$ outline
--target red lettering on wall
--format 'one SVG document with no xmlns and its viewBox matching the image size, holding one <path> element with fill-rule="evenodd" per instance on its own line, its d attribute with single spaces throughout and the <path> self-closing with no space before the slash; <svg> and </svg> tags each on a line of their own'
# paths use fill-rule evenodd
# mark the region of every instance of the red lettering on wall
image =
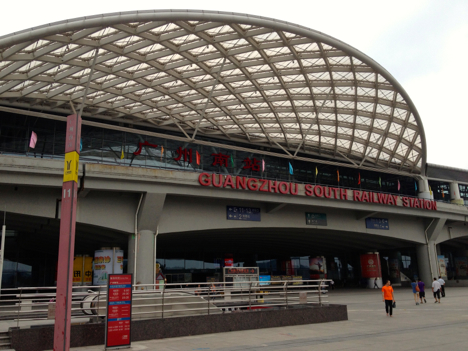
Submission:
<svg viewBox="0 0 468 351">
<path fill-rule="evenodd" d="M 293 195 L 298 195 L 298 185 L 297 183 L 293 183 L 291 184 L 290 185 L 290 193 Z"/>
<path fill-rule="evenodd" d="M 322 197 L 323 195 L 323 191 L 324 191 L 322 186 L 318 185 L 314 187 L 314 195 L 317 197 Z"/>
<path fill-rule="evenodd" d="M 280 182 L 278 185 L 279 192 L 282 194 L 287 194 L 289 191 L 290 184 L 285 182 Z"/>
<path fill-rule="evenodd" d="M 409 207 L 409 201 L 408 197 L 402 197 L 402 205 L 405 207 Z"/>
<path fill-rule="evenodd" d="M 247 185 L 247 179 L 246 177 L 236 176 L 236 185 L 238 189 L 246 189 Z"/>
<path fill-rule="evenodd" d="M 269 186 L 268 188 L 269 192 L 273 192 L 277 193 L 278 191 L 278 186 L 277 181 L 275 181 L 269 180 L 268 182 Z"/>
<path fill-rule="evenodd" d="M 219 174 L 220 175 L 216 174 L 213 174 L 212 177 L 213 186 L 216 187 L 221 187 L 223 184 L 223 175 Z M 219 182 L 216 182 L 217 177 L 219 180 Z"/>
<path fill-rule="evenodd" d="M 247 186 L 249 190 L 253 191 L 257 191 L 258 190 L 258 186 L 257 179 L 253 178 L 249 178 L 247 182 Z"/>
<path fill-rule="evenodd" d="M 298 195 L 298 191 L 299 187 L 297 183 L 291 183 L 283 181 L 277 181 L 253 178 L 248 178 L 240 176 L 235 176 L 230 175 L 214 174 L 204 172 L 198 175 L 199 184 L 203 186 L 209 186 L 248 190 L 253 191 L 271 192 L 276 193 Z M 382 193 L 376 193 L 368 191 L 353 190 L 353 201 L 376 203 L 398 206 L 398 199 L 401 199 L 401 207 L 407 207 L 418 208 L 428 210 L 437 210 L 437 202 L 433 200 L 421 199 Z M 324 197 L 344 200 L 348 200 L 348 189 L 323 186 L 319 185 L 304 184 L 304 196 Z"/>
<path fill-rule="evenodd" d="M 268 181 L 264 179 L 259 179 L 260 185 L 259 191 L 266 192 L 268 192 L 268 187 L 267 189 Z"/>
<path fill-rule="evenodd" d="M 201 173 L 198 178 L 199 179 L 199 183 L 203 186 L 210 186 L 211 184 L 211 175 L 207 173 Z"/>
<path fill-rule="evenodd" d="M 232 188 L 236 189 L 236 185 L 234 183 L 231 175 L 227 175 L 225 179 L 223 187 L 225 188 L 229 186 Z"/>
<path fill-rule="evenodd" d="M 334 197 L 335 199 L 339 199 L 338 194 L 339 188 L 332 188 L 332 189 L 334 193 Z"/>
<path fill-rule="evenodd" d="M 347 197 L 347 190 L 345 189 L 340 188 L 340 197 L 343 201 L 343 199 L 345 200 L 349 199 Z"/>
<path fill-rule="evenodd" d="M 353 201 L 357 201 L 361 202 L 361 192 L 357 190 L 353 190 Z"/>
<path fill-rule="evenodd" d="M 362 193 L 361 201 L 364 202 L 370 202 L 369 200 L 369 196 L 368 192 L 364 191 Z"/>
<path fill-rule="evenodd" d="M 378 193 L 377 192 L 378 199 L 378 203 L 385 204 L 389 203 L 388 202 L 388 194 Z"/>
</svg>

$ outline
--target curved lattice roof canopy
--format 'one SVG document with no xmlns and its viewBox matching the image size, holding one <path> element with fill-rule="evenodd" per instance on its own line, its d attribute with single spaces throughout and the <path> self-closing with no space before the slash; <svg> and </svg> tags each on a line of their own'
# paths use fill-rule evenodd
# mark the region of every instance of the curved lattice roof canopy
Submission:
<svg viewBox="0 0 468 351">
<path fill-rule="evenodd" d="M 340 41 L 316 31 L 289 23 L 260 17 L 229 13 L 190 11 L 146 11 L 95 16 L 56 23 L 0 37 L 0 104 L 9 106 L 61 113 L 70 111 L 70 101 L 79 107 L 87 96 L 82 116 L 150 126 L 160 129 L 182 130 L 189 139 L 202 135 L 282 149 L 288 154 L 317 155 L 350 163 L 421 174 L 425 163 L 426 149 L 423 127 L 415 107 L 402 87 L 385 69 L 364 54 Z"/>
</svg>

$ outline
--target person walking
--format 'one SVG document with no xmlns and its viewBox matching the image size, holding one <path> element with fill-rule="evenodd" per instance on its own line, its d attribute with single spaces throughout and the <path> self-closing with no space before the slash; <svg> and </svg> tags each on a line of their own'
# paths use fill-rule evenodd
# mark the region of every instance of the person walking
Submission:
<svg viewBox="0 0 468 351">
<path fill-rule="evenodd" d="M 423 299 L 424 299 L 424 303 L 428 303 L 427 302 L 425 298 L 425 283 L 420 280 L 422 279 L 418 279 L 419 295 L 421 304 L 423 303 Z"/>
<path fill-rule="evenodd" d="M 386 284 L 382 288 L 382 298 L 384 303 L 385 301 L 385 308 L 387 315 L 388 316 L 392 317 L 393 307 L 393 303 L 395 302 L 393 288 L 391 285 L 390 280 L 387 280 Z"/>
<path fill-rule="evenodd" d="M 377 282 L 377 278 L 375 278 L 374 281 L 374 287 L 375 289 L 379 289 L 379 287 Z"/>
<path fill-rule="evenodd" d="M 419 305 L 419 301 L 418 303 L 419 297 L 419 290 L 420 290 L 418 285 L 415 280 L 414 278 L 411 283 L 411 285 L 413 292 L 414 298 L 416 305 Z"/>
<path fill-rule="evenodd" d="M 435 303 L 439 303 L 440 305 L 440 292 L 441 286 L 437 279 L 435 277 L 433 278 L 432 289 L 433 295 L 435 299 Z"/>
<path fill-rule="evenodd" d="M 444 297 L 445 297 L 445 282 L 440 275 L 438 281 L 440 283 L 441 287 L 441 296 Z"/>
</svg>

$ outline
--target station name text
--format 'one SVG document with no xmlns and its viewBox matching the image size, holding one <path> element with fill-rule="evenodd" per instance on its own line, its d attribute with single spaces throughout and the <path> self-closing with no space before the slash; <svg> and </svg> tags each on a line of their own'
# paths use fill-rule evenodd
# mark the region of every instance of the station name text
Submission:
<svg viewBox="0 0 468 351">
<path fill-rule="evenodd" d="M 320 198 L 324 198 L 381 204 L 431 210 L 437 210 L 437 204 L 434 200 L 429 200 L 370 191 L 364 191 L 352 189 L 331 187 L 319 185 L 304 184 L 304 193 L 300 195 Z M 299 195 L 299 184 L 295 183 L 237 176 L 205 173 L 200 174 L 198 178 L 200 185 L 205 186 L 211 186 L 219 188 L 227 188 L 243 190 L 294 195 Z"/>
</svg>

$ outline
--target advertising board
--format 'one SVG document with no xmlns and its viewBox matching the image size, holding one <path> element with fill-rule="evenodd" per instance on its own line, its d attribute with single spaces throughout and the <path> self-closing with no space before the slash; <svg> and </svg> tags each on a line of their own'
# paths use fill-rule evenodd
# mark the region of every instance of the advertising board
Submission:
<svg viewBox="0 0 468 351">
<path fill-rule="evenodd" d="M 123 274 L 123 264 L 124 250 L 117 250 L 107 249 L 105 250 L 95 250 L 94 262 L 93 285 L 106 285 L 108 281 L 108 274 Z"/>
<path fill-rule="evenodd" d="M 108 277 L 108 296 L 107 307 L 106 330 L 106 348 L 121 348 L 125 346 L 131 347 L 131 322 L 132 300 L 132 274 L 110 274 Z"/>
</svg>

